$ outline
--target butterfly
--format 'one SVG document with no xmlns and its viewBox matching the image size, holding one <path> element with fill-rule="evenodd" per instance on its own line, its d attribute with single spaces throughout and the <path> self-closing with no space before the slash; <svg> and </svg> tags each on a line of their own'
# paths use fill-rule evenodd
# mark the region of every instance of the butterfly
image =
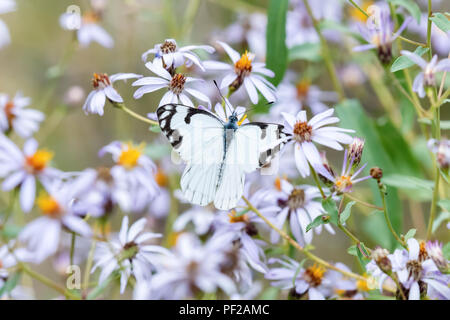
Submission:
<svg viewBox="0 0 450 320">
<path fill-rule="evenodd" d="M 284 126 L 277 124 L 258 122 L 252 122 L 239 125 L 238 115 L 235 111 L 228 117 L 227 123 L 214 114 L 208 111 L 180 104 L 171 103 L 158 107 L 156 112 L 161 130 L 166 136 L 174 149 L 187 164 L 181 177 L 180 186 L 185 198 L 191 203 L 203 206 L 213 202 L 217 209 L 226 210 L 234 208 L 243 194 L 245 178 L 245 174 L 269 165 L 290 137 L 290 134 L 283 132 Z"/>
</svg>

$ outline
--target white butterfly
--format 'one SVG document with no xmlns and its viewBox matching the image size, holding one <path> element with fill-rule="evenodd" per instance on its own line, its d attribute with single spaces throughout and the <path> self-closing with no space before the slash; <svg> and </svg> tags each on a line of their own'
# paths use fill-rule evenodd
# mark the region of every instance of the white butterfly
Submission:
<svg viewBox="0 0 450 320">
<path fill-rule="evenodd" d="M 245 174 L 267 165 L 277 155 L 281 148 L 288 140 L 290 135 L 282 131 L 284 127 L 282 125 L 256 122 L 238 125 L 238 116 L 234 111 L 226 123 L 215 115 L 207 111 L 179 104 L 168 104 L 159 107 L 156 111 L 161 129 L 180 156 L 187 164 L 182 176 L 180 184 L 185 197 L 191 203 L 203 206 L 213 202 L 216 208 L 223 210 L 228 210 L 235 207 L 243 193 Z"/>
</svg>

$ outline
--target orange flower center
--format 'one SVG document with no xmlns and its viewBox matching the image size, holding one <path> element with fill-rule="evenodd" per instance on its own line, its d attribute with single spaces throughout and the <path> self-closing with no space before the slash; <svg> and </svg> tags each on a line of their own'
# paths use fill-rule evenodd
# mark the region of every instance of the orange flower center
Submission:
<svg viewBox="0 0 450 320">
<path fill-rule="evenodd" d="M 138 161 L 143 151 L 144 147 L 144 145 L 142 144 L 138 146 L 134 146 L 130 143 L 123 148 L 121 153 L 119 157 L 118 163 L 128 169 L 132 169 L 138 165 Z"/>
<path fill-rule="evenodd" d="M 53 153 L 50 152 L 45 150 L 38 150 L 31 156 L 26 157 L 26 165 L 30 172 L 32 173 L 36 173 L 41 171 L 46 168 L 46 167 L 48 163 L 53 157 Z"/>
<path fill-rule="evenodd" d="M 228 212 L 229 222 L 232 223 L 245 222 L 245 223 L 249 221 L 248 215 L 244 214 L 237 216 L 237 214 L 235 210 L 232 210 L 229 214 Z"/>
<path fill-rule="evenodd" d="M 185 81 L 186 83 L 186 77 L 182 74 L 177 74 L 179 73 L 175 74 L 170 82 L 169 87 L 169 88 L 175 95 L 181 94 L 184 89 Z"/>
<path fill-rule="evenodd" d="M 306 80 L 301 80 L 303 81 L 298 82 L 296 86 L 297 96 L 297 98 L 301 101 L 305 100 L 308 94 L 310 86 L 310 81 Z"/>
<path fill-rule="evenodd" d="M 309 267 L 305 270 L 304 277 L 304 278 L 310 285 L 315 287 L 321 284 L 324 274 L 326 270 L 322 267 L 320 265 L 314 264 L 313 266 Z"/>
<path fill-rule="evenodd" d="M 352 187 L 351 177 L 349 176 L 341 176 L 336 180 L 335 185 L 338 191 L 343 192 L 344 192 L 350 188 Z"/>
<path fill-rule="evenodd" d="M 166 174 L 159 168 L 158 169 L 155 175 L 155 180 L 160 187 L 166 187 L 168 184 L 168 178 Z"/>
<path fill-rule="evenodd" d="M 12 121 L 15 117 L 14 113 L 13 115 L 14 103 L 12 101 L 8 101 L 5 106 L 4 109 L 4 111 L 5 113 L 10 126 Z"/>
<path fill-rule="evenodd" d="M 297 121 L 294 126 L 293 132 L 294 134 L 294 139 L 299 142 L 310 141 L 311 141 L 312 131 L 312 126 L 311 126 L 305 121 Z"/>
<path fill-rule="evenodd" d="M 37 202 L 38 206 L 44 215 L 47 215 L 53 218 L 58 218 L 61 214 L 61 209 L 58 203 L 54 198 L 49 195 L 43 194 L 42 194 L 38 197 Z"/>
<path fill-rule="evenodd" d="M 249 75 L 252 70 L 252 61 L 254 58 L 254 54 L 252 54 L 247 51 L 245 51 L 245 52 L 241 57 L 235 64 L 235 71 L 238 76 L 245 76 Z"/>
<path fill-rule="evenodd" d="M 174 42 L 168 41 L 167 40 L 160 46 L 160 50 L 165 54 L 173 52 L 177 51 L 176 50 L 176 44 L 172 43 Z"/>
<path fill-rule="evenodd" d="M 100 21 L 100 15 L 98 13 L 92 12 L 88 12 L 84 14 L 82 18 L 84 23 L 87 24 L 92 23 L 96 23 Z"/>
<path fill-rule="evenodd" d="M 94 73 L 93 75 L 92 84 L 95 89 L 100 88 L 104 88 L 110 85 L 111 85 L 110 79 L 106 73 L 100 74 Z"/>
</svg>

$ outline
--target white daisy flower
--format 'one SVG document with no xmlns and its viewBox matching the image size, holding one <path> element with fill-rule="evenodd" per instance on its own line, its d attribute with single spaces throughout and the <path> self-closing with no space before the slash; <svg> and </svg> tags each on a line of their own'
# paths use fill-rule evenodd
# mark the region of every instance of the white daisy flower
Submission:
<svg viewBox="0 0 450 320">
<path fill-rule="evenodd" d="M 247 52 L 241 55 L 227 44 L 223 42 L 218 41 L 231 59 L 233 63 L 232 65 L 216 61 L 206 61 L 203 63 L 206 69 L 209 70 L 225 71 L 226 72 L 220 84 L 220 88 L 224 88 L 229 87 L 233 90 L 238 90 L 243 84 L 253 104 L 258 102 L 258 90 L 262 94 L 267 101 L 271 102 L 276 100 L 275 91 L 275 87 L 267 80 L 263 76 L 271 77 L 275 76 L 274 72 L 266 68 L 265 67 L 265 63 L 253 61 L 255 57 L 254 54 Z"/>
<path fill-rule="evenodd" d="M 223 106 L 221 103 L 217 103 L 214 108 L 215 113 L 219 118 L 225 122 L 228 122 L 229 117 L 234 113 L 236 113 L 238 117 L 238 125 L 244 124 L 250 122 L 247 117 L 246 112 L 246 108 L 241 106 L 237 106 L 236 108 L 233 107 L 231 103 L 229 103 L 228 99 L 226 99 L 225 108 L 225 112 Z"/>
<path fill-rule="evenodd" d="M 53 154 L 46 150 L 38 149 L 38 144 L 36 140 L 30 139 L 26 141 L 23 148 L 23 152 L 10 140 L 0 133 L 0 177 L 5 179 L 2 185 L 3 191 L 9 191 L 17 187 L 20 187 L 20 204 L 23 211 L 28 212 L 31 210 L 34 204 L 36 189 L 36 179 L 42 183 L 46 188 L 50 182 L 61 176 L 61 172 L 48 166 L 49 161 L 53 158 Z"/>
<path fill-rule="evenodd" d="M 222 266 L 227 263 L 227 256 L 224 252 L 232 245 L 227 236 L 214 238 L 209 240 L 203 245 L 197 237 L 192 234 L 183 233 L 178 238 L 172 255 L 161 256 L 157 264 L 158 268 L 158 272 L 152 278 L 152 289 L 156 298 L 165 299 L 185 299 L 191 297 L 200 292 L 209 293 L 215 292 L 219 288 L 223 290 L 226 294 L 231 295 L 236 291 L 236 287 L 230 277 L 220 271 Z"/>
<path fill-rule="evenodd" d="M 11 42 L 9 30 L 6 24 L 1 20 L 0 21 L 0 48 L 1 48 L 7 45 Z M 0 14 L 11 12 L 16 10 L 16 2 L 13 0 L 0 0 Z"/>
<path fill-rule="evenodd" d="M 146 63 L 148 55 L 152 54 L 154 55 L 153 64 L 160 66 L 168 70 L 173 70 L 182 65 L 186 63 L 188 67 L 194 64 L 204 71 L 204 68 L 197 54 L 191 51 L 197 49 L 203 50 L 209 53 L 213 53 L 215 50 L 212 46 L 204 45 L 191 45 L 182 47 L 178 47 L 176 41 L 173 39 L 166 39 L 163 43 L 155 45 L 154 48 L 147 51 L 142 54 L 142 60 Z"/>
<path fill-rule="evenodd" d="M 353 133 L 354 130 L 325 126 L 331 124 L 339 122 L 339 118 L 330 116 L 335 112 L 332 108 L 316 115 L 308 121 L 306 115 L 306 111 L 300 111 L 295 117 L 287 113 L 282 113 L 287 125 L 286 131 L 291 133 L 293 138 L 290 142 L 294 144 L 296 165 L 303 178 L 310 174 L 310 169 L 309 164 L 314 168 L 323 164 L 318 150 L 314 143 L 320 144 L 338 150 L 344 149 L 339 143 L 347 144 L 351 143 L 353 138 L 343 132 Z"/>
<path fill-rule="evenodd" d="M 94 73 L 92 83 L 94 90 L 87 95 L 86 101 L 83 106 L 83 110 L 84 110 L 86 114 L 97 114 L 102 116 L 104 112 L 104 107 L 107 99 L 112 102 L 123 103 L 123 98 L 119 94 L 113 87 L 113 83 L 116 81 L 143 77 L 137 74 L 131 73 L 120 73 L 109 76 L 106 74 L 100 74 Z"/>
<path fill-rule="evenodd" d="M 141 98 L 144 94 L 158 90 L 166 87 L 168 90 L 163 96 L 159 104 L 159 106 L 171 103 L 181 103 L 188 106 L 194 106 L 191 100 L 188 96 L 188 94 L 206 103 L 211 104 L 210 99 L 204 94 L 197 90 L 190 87 L 193 82 L 203 80 L 184 76 L 183 74 L 175 73 L 172 75 L 166 70 L 160 66 L 151 62 L 147 62 L 145 65 L 149 70 L 159 76 L 157 77 L 144 77 L 136 81 L 131 85 L 136 86 L 141 86 L 134 94 L 134 98 L 137 99 Z"/>
<path fill-rule="evenodd" d="M 0 94 L 0 130 L 4 132 L 8 132 L 13 129 L 17 134 L 23 138 L 28 138 L 38 131 L 40 123 L 44 120 L 45 117 L 43 113 L 37 110 L 29 109 L 25 108 L 30 104 L 31 100 L 30 98 L 24 97 L 20 92 L 11 100 L 7 94 Z"/>
<path fill-rule="evenodd" d="M 88 12 L 81 17 L 81 18 L 73 13 L 65 13 L 61 15 L 59 21 L 62 28 L 66 30 L 77 30 L 77 38 L 81 46 L 85 47 L 89 46 L 91 42 L 96 42 L 104 47 L 108 48 L 112 48 L 114 45 L 114 41 L 112 37 L 98 24 L 100 21 L 100 15 L 95 12 Z"/>
<path fill-rule="evenodd" d="M 49 256 L 57 252 L 60 242 L 62 230 L 68 230 L 84 237 L 90 237 L 92 233 L 91 229 L 87 222 L 83 220 L 81 216 L 74 213 L 72 205 L 73 203 L 73 194 L 70 185 L 54 185 L 48 188 L 49 194 L 41 194 L 36 201 L 43 215 L 43 216 L 32 221 L 26 225 L 19 235 L 19 240 L 27 245 L 27 249 L 33 253 L 33 263 L 40 263 Z"/>
<path fill-rule="evenodd" d="M 110 153 L 113 159 L 116 164 L 111 168 L 110 173 L 115 181 L 120 181 L 121 185 L 128 191 L 128 196 L 118 196 L 117 200 L 122 210 L 126 212 L 140 212 L 144 210 L 159 193 L 159 187 L 155 180 L 155 175 L 157 171 L 157 167 L 150 158 L 143 154 L 144 148 L 143 144 L 136 146 L 130 143 L 126 144 L 118 141 L 114 141 L 101 149 L 98 155 L 102 156 L 106 153 Z"/>
<path fill-rule="evenodd" d="M 145 232 L 146 219 L 142 218 L 138 220 L 129 227 L 129 220 L 128 216 L 124 216 L 118 238 L 112 240 L 108 243 L 104 242 L 98 242 L 93 260 L 96 262 L 91 271 L 92 274 L 98 268 L 102 269 L 99 278 L 99 283 L 103 283 L 114 271 L 119 270 L 120 274 L 120 294 L 124 292 L 130 276 L 134 276 L 136 280 L 137 284 L 150 281 L 152 273 L 155 269 L 154 261 L 158 255 L 165 255 L 172 256 L 169 250 L 157 245 L 146 244 L 147 240 L 159 238 L 163 235 L 157 233 Z"/>
</svg>

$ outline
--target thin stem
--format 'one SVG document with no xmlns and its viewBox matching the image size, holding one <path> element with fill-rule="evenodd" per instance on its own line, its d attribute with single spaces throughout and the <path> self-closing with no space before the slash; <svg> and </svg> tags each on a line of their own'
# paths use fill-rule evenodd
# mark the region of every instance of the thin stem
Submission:
<svg viewBox="0 0 450 320">
<path fill-rule="evenodd" d="M 406 243 L 398 236 L 391 223 L 389 216 L 385 198 L 385 195 L 382 189 L 379 187 L 380 194 L 382 201 L 383 207 L 383 211 L 385 219 L 389 229 L 397 241 L 404 247 L 406 247 Z"/>
<path fill-rule="evenodd" d="M 311 171 L 316 184 L 317 185 L 323 199 L 326 199 L 326 196 L 322 188 L 316 172 L 314 168 L 309 163 L 310 169 Z"/>
<path fill-rule="evenodd" d="M 440 172 L 438 166 L 436 169 L 435 182 L 431 206 L 429 219 L 427 229 L 427 234 L 426 239 L 430 239 L 432 235 L 432 230 L 433 224 L 436 214 L 437 208 L 437 204 L 439 197 L 439 188 Z"/>
<path fill-rule="evenodd" d="M 335 90 L 338 94 L 340 102 L 345 98 L 345 94 L 342 86 L 337 76 L 334 64 L 333 63 L 327 42 L 322 33 L 319 27 L 318 19 L 317 21 L 313 14 L 310 6 L 308 0 L 303 0 L 306 9 L 312 21 L 315 30 L 319 37 L 321 43 L 322 55 L 329 73 Z"/>
<path fill-rule="evenodd" d="M 441 81 L 441 82 L 438 95 L 438 102 L 441 101 L 441 98 L 444 86 L 447 73 L 447 71 L 444 71 Z M 447 89 L 446 93 L 450 92 L 450 89 Z M 450 60 L 450 53 L 449 51 L 448 57 Z M 438 108 L 440 106 L 439 104 Z M 442 100 L 443 101 L 445 98 Z"/>
<path fill-rule="evenodd" d="M 363 9 L 357 4 L 352 0 L 349 0 L 350 3 L 364 15 L 367 17 L 369 17 L 368 13 L 366 13 L 364 9 Z"/>
<path fill-rule="evenodd" d="M 398 40 L 399 39 L 405 42 L 419 46 L 423 47 L 427 47 L 427 44 L 419 42 L 406 38 L 402 36 L 398 36 Z"/>
<path fill-rule="evenodd" d="M 89 288 L 90 272 L 92 267 L 94 254 L 96 246 L 96 239 L 94 238 L 91 244 L 91 246 L 86 263 L 85 267 L 84 278 L 83 289 L 85 290 L 83 293 L 83 298 L 87 297 L 87 292 Z"/>
<path fill-rule="evenodd" d="M 444 102 L 445 98 L 446 100 L 447 98 L 450 94 L 450 88 L 449 88 L 441 95 L 440 95 L 439 99 L 436 103 L 434 109 L 436 109 L 440 107 Z"/>
<path fill-rule="evenodd" d="M 397 288 L 401 295 L 403 300 L 407 300 L 406 296 L 403 290 L 396 274 L 392 274 L 392 272 L 390 272 L 389 276 L 393 279 L 396 284 Z"/>
<path fill-rule="evenodd" d="M 158 122 L 144 117 L 138 114 L 126 107 L 124 103 L 119 103 L 112 101 L 110 102 L 114 105 L 113 106 L 124 111 L 133 117 L 139 120 L 152 125 L 158 125 Z"/>
<path fill-rule="evenodd" d="M 367 207 L 375 209 L 381 211 L 383 211 L 383 208 L 363 201 L 354 197 L 351 195 L 347 193 L 345 196 L 351 200 L 352 200 L 358 203 Z"/>
<path fill-rule="evenodd" d="M 70 265 L 73 265 L 74 263 L 74 256 L 75 248 L 76 236 L 75 232 L 72 232 L 71 242 L 70 253 Z"/>
<path fill-rule="evenodd" d="M 27 274 L 31 277 L 37 280 L 65 296 L 71 299 L 77 300 L 81 299 L 78 296 L 72 293 L 59 285 L 48 278 L 34 271 L 27 265 L 25 263 L 19 262 L 19 267 Z"/>
<path fill-rule="evenodd" d="M 426 44 L 429 49 L 428 52 L 429 61 L 430 60 L 432 59 L 431 37 L 431 32 L 432 22 L 430 19 L 430 18 L 432 15 L 432 1 L 430 0 L 428 0 L 428 9 L 427 28 L 427 39 Z"/>
</svg>

